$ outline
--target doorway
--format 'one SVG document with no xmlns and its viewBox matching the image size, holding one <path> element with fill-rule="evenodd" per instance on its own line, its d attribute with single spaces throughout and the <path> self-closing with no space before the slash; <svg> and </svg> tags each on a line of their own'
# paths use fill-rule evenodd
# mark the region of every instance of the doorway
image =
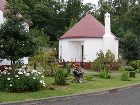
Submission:
<svg viewBox="0 0 140 105">
<path fill-rule="evenodd" d="M 81 45 L 81 67 L 83 68 L 84 55 L 84 45 Z"/>
</svg>

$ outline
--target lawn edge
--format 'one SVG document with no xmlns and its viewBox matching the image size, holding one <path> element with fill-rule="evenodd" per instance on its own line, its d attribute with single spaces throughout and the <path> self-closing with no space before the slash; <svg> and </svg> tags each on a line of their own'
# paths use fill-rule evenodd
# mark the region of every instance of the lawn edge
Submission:
<svg viewBox="0 0 140 105">
<path fill-rule="evenodd" d="M 82 97 L 92 96 L 104 94 L 115 92 L 121 91 L 137 87 L 140 87 L 140 83 L 134 83 L 136 84 L 131 84 L 120 87 L 116 87 L 103 90 L 101 90 L 93 92 L 89 92 L 85 93 L 75 94 L 60 96 L 51 97 L 45 98 L 35 99 L 27 101 L 26 100 L 22 101 L 8 102 L 4 103 L 0 103 L 0 105 L 35 105 L 39 104 L 41 105 L 41 103 L 46 103 L 46 104 L 53 101 L 60 101 L 69 100 Z"/>
</svg>

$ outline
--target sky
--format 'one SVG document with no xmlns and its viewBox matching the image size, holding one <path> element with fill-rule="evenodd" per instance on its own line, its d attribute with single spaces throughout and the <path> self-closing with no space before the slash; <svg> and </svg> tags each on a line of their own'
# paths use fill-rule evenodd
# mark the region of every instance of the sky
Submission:
<svg viewBox="0 0 140 105">
<path fill-rule="evenodd" d="M 83 1 L 84 5 L 86 3 L 92 3 L 97 5 L 99 0 L 85 0 Z"/>
</svg>

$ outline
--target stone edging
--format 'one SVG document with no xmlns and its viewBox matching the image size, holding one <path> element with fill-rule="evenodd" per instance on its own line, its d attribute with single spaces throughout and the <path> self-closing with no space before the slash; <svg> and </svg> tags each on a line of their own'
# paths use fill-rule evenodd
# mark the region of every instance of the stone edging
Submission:
<svg viewBox="0 0 140 105">
<path fill-rule="evenodd" d="M 85 97 L 89 96 L 87 97 L 98 95 L 110 93 L 124 90 L 129 89 L 136 87 L 139 87 L 140 85 L 140 83 L 136 83 L 138 84 L 129 85 L 122 87 L 109 89 L 101 91 L 95 92 L 86 93 L 78 94 L 69 95 L 61 96 L 46 98 L 36 99 L 28 101 L 22 101 L 12 102 L 4 103 L 0 103 L 0 105 L 39 105 L 37 104 L 41 105 L 41 103 L 46 103 L 46 104 L 53 101 L 59 101 L 70 100 L 76 98 Z"/>
</svg>

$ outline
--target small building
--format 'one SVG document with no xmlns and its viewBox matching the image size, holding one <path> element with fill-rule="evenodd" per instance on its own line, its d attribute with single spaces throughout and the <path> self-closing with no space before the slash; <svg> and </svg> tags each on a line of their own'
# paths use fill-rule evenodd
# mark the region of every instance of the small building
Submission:
<svg viewBox="0 0 140 105">
<path fill-rule="evenodd" d="M 103 16 L 105 16 L 105 26 L 104 26 L 95 18 L 90 14 L 86 14 L 86 16 L 82 19 L 70 29 L 63 35 L 60 37 L 59 42 L 59 59 L 71 62 L 71 61 L 76 62 L 93 62 L 97 57 L 96 53 L 97 54 L 101 49 L 104 53 L 107 52 L 109 49 L 115 56 L 116 61 L 118 58 L 118 50 L 119 42 L 116 36 L 111 32 L 110 19 L 110 15 L 111 14 L 107 13 Z"/>
</svg>

